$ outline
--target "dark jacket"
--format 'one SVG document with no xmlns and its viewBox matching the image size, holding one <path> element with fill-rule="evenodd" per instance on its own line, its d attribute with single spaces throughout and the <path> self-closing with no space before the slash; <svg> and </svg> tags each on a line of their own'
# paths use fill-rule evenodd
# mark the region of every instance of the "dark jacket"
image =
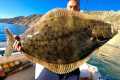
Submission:
<svg viewBox="0 0 120 80">
<path fill-rule="evenodd" d="M 57 74 L 52 72 L 45 68 L 46 69 L 43 69 L 37 80 L 79 80 L 80 78 L 80 73 L 79 69 L 77 69 L 70 73 L 66 74 Z"/>
</svg>

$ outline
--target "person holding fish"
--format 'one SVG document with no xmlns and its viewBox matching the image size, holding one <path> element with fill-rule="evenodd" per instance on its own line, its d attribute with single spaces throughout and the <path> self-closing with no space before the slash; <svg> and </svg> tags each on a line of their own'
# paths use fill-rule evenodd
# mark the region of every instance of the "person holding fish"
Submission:
<svg viewBox="0 0 120 80">
<path fill-rule="evenodd" d="M 67 7 L 67 9 L 54 9 L 50 11 L 46 14 L 42 16 L 40 20 L 38 20 L 38 23 L 28 30 L 32 30 L 32 32 L 26 33 L 28 35 L 24 35 L 24 39 L 22 40 L 21 41 L 21 45 L 18 45 L 19 41 L 20 40 L 15 39 L 16 42 L 13 47 L 18 50 L 24 52 L 27 57 L 33 62 L 37 63 L 42 65 L 42 67 L 38 68 L 35 69 L 40 70 L 38 74 L 39 74 L 36 78 L 36 80 L 102 80 L 102 79 L 97 68 L 96 67 L 86 63 L 89 59 L 92 52 L 93 51 L 97 48 L 102 45 L 104 43 L 100 44 L 96 38 L 101 37 L 107 37 L 111 38 L 110 34 L 111 32 L 110 27 L 112 27 L 108 24 L 101 21 L 97 21 L 93 19 L 91 19 L 89 15 L 85 14 L 79 12 L 79 1 L 77 0 L 69 0 Z M 97 30 L 102 30 L 98 32 Z M 104 35 L 102 34 L 100 33 L 104 33 Z M 91 37 L 93 38 L 95 39 L 91 39 Z M 94 33 L 91 32 L 95 31 L 94 32 Z M 15 46 L 20 46 L 18 47 Z"/>
</svg>

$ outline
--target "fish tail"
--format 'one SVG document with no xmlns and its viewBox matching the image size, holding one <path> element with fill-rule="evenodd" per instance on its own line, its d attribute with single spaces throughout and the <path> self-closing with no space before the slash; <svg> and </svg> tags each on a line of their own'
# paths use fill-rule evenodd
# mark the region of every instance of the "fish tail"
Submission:
<svg viewBox="0 0 120 80">
<path fill-rule="evenodd" d="M 7 38 L 7 45 L 4 55 L 6 56 L 10 56 L 12 54 L 13 50 L 13 45 L 15 41 L 14 35 L 12 33 L 9 29 L 5 29 L 5 31 Z"/>
</svg>

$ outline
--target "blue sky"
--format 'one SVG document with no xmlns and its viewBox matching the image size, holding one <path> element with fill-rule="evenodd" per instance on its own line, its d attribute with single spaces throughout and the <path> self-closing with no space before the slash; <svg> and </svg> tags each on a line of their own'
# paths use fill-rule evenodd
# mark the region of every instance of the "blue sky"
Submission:
<svg viewBox="0 0 120 80">
<path fill-rule="evenodd" d="M 68 0 L 0 0 L 0 18 L 9 18 L 19 16 L 28 16 L 34 14 L 42 14 L 53 8 L 59 7 L 62 8 L 66 7 L 67 1 Z M 90 11 L 97 10 L 119 10 L 120 8 L 120 0 L 81 0 L 80 2 L 80 6 L 82 10 L 92 10 Z"/>
</svg>

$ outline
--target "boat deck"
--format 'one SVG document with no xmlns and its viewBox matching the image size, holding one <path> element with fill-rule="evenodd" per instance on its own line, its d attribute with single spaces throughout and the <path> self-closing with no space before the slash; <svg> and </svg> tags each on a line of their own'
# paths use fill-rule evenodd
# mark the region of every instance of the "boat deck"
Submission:
<svg viewBox="0 0 120 80">
<path fill-rule="evenodd" d="M 14 73 L 14 74 L 7 76 L 5 80 L 35 80 L 35 64 L 32 64 L 31 62 L 31 66 L 24 68 L 24 69 Z M 15 61 L 27 61 L 27 59 L 25 55 L 23 54 L 15 54 L 17 55 L 5 56 L 1 56 L 0 59 L 0 64 L 7 63 Z"/>
<path fill-rule="evenodd" d="M 7 77 L 5 80 L 35 80 L 35 66 L 32 66 L 28 68 L 18 72 Z"/>
</svg>

